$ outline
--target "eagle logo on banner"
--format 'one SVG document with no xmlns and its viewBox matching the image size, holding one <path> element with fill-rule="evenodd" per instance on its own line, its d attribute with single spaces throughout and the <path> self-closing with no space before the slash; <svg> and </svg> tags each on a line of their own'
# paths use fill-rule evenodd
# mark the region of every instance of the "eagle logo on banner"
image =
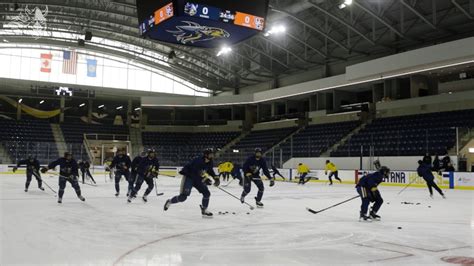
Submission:
<svg viewBox="0 0 474 266">
<path fill-rule="evenodd" d="M 20 28 L 24 27 L 29 28 L 33 30 L 33 35 L 35 35 L 37 39 L 46 33 L 47 24 L 48 6 L 45 6 L 45 10 L 41 10 L 38 6 L 31 10 L 28 5 L 24 8 L 24 12 L 20 12 L 18 16 L 13 17 L 11 24 L 15 26 Z"/>
<path fill-rule="evenodd" d="M 172 31 L 168 30 L 169 33 L 173 34 L 176 38 L 177 42 L 184 44 L 208 41 L 216 39 L 225 38 L 229 38 L 230 34 L 225 30 L 220 28 L 207 26 L 202 26 L 195 22 L 187 21 L 183 21 L 186 25 L 176 26 L 177 31 Z"/>
</svg>

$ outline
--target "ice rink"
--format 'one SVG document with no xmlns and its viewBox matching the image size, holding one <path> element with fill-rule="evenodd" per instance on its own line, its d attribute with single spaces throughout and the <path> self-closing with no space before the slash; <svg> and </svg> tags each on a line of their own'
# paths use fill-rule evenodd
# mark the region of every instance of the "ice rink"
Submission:
<svg viewBox="0 0 474 266">
<path fill-rule="evenodd" d="M 177 194 L 179 190 L 180 179 L 160 176 L 157 189 L 165 195 L 157 197 L 154 190 L 146 204 L 139 198 L 129 205 L 123 193 L 118 199 L 114 195 L 113 183 L 105 182 L 104 175 L 96 175 L 99 187 L 81 185 L 86 202 L 80 202 L 68 183 L 62 205 L 58 205 L 52 192 L 46 188 L 45 192 L 38 190 L 34 178 L 27 193 L 23 192 L 25 176 L 18 175 L 1 175 L 0 182 L 1 222 L 0 265 L 456 265 L 445 261 L 461 261 L 461 257 L 474 257 L 473 240 L 474 218 L 473 191 L 451 190 L 446 192 L 446 201 L 436 194 L 434 199 L 430 198 L 427 189 L 409 188 L 399 195 L 400 187 L 380 187 L 385 202 L 379 213 L 383 221 L 369 223 L 358 221 L 360 200 L 356 199 L 343 205 L 315 215 L 308 212 L 305 208 L 321 209 L 356 195 L 353 185 L 336 184 L 331 187 L 321 183 L 309 183 L 304 186 L 288 183 L 279 182 L 271 189 L 265 181 L 264 209 L 251 210 L 215 187 L 210 188 L 212 193 L 209 211 L 214 213 L 214 219 L 202 219 L 199 207 L 201 196 L 195 189 L 185 203 L 173 205 L 166 213 L 162 209 L 166 199 Z M 225 189 L 240 196 L 241 189 L 236 181 Z M 44 180 L 57 191 L 57 177 L 44 176 Z M 253 205 L 256 189 L 254 185 L 247 201 Z M 124 192 L 126 183 L 122 181 L 121 187 Z M 145 191 L 145 183 L 139 195 Z M 218 212 L 229 212 L 223 216 Z"/>
</svg>

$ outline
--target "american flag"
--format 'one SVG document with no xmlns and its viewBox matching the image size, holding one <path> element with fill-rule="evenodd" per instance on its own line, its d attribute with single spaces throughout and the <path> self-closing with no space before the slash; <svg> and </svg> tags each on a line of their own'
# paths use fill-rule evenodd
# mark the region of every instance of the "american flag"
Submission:
<svg viewBox="0 0 474 266">
<path fill-rule="evenodd" d="M 63 54 L 63 67 L 62 72 L 65 74 L 73 74 L 75 75 L 77 71 L 77 59 L 78 57 L 76 52 L 74 51 L 64 51 Z"/>
</svg>

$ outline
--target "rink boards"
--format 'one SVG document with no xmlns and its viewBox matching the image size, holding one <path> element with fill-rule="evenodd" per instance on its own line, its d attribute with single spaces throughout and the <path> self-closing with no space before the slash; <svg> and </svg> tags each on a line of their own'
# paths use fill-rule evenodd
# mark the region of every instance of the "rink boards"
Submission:
<svg viewBox="0 0 474 266">
<path fill-rule="evenodd" d="M 442 188 L 474 190 L 474 173 L 460 172 L 443 172 L 441 175 L 435 172 L 432 173 L 435 177 L 435 182 Z M 405 186 L 411 183 L 411 187 L 425 187 L 426 183 L 422 178 L 418 176 L 417 172 L 411 171 L 400 171 L 394 170 L 390 173 L 390 177 L 385 179 L 381 185 L 386 186 Z M 356 184 L 359 178 L 372 171 L 358 170 L 339 170 L 337 175 L 342 179 L 344 184 Z M 324 170 L 311 170 L 311 172 L 307 175 L 313 177 L 310 182 L 319 182 L 328 183 L 328 175 L 326 175 Z M 285 177 L 287 181 L 297 182 L 298 180 L 297 169 L 279 169 L 280 173 Z M 179 177 L 178 171 L 182 168 L 178 167 L 162 167 L 160 170 L 160 175 L 176 177 Z M 91 169 L 92 174 L 103 175 L 108 174 L 105 171 L 103 166 L 97 166 Z M 12 165 L 0 165 L 0 174 L 12 174 L 11 169 Z M 24 174 L 24 170 L 20 169 L 15 173 L 20 174 Z M 333 178 L 333 182 L 337 183 L 338 181 Z M 214 171 L 218 174 L 217 167 Z"/>
</svg>

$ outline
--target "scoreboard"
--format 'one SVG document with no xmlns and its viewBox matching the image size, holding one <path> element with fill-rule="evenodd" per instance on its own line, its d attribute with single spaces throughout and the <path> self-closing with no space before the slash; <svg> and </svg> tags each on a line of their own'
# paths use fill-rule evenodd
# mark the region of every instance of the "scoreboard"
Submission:
<svg viewBox="0 0 474 266">
<path fill-rule="evenodd" d="M 137 11 L 140 23 L 139 28 L 142 36 L 161 41 L 197 47 L 213 48 L 218 47 L 224 44 L 229 45 L 237 43 L 250 37 L 264 30 L 269 0 L 259 0 L 255 1 L 245 0 L 172 0 L 151 1 L 147 0 L 137 0 Z"/>
</svg>

